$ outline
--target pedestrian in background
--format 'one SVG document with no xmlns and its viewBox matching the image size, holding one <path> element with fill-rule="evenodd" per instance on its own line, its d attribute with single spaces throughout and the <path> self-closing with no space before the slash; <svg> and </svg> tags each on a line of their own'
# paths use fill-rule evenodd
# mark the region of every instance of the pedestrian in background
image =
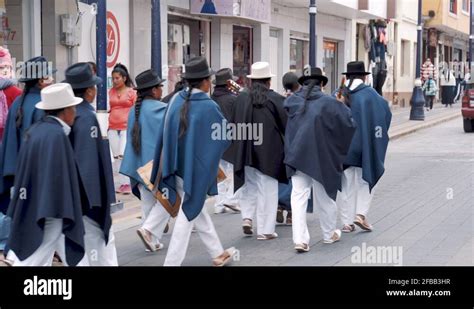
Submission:
<svg viewBox="0 0 474 309">
<path fill-rule="evenodd" d="M 425 106 L 427 111 L 429 111 L 433 109 L 433 103 L 437 94 L 438 90 L 437 84 L 436 83 L 433 78 L 433 75 L 430 75 L 427 81 L 426 80 L 424 84 L 422 87 L 425 97 Z"/>
<path fill-rule="evenodd" d="M 456 95 L 455 90 L 456 92 L 456 79 L 454 75 L 453 71 L 448 68 L 445 68 L 442 72 L 441 76 L 440 76 L 441 98 L 442 104 L 446 107 L 450 106 L 451 108 L 454 101 Z"/>
<path fill-rule="evenodd" d="M 41 101 L 35 105 L 37 109 L 45 110 L 46 116 L 31 126 L 23 137 L 23 142 L 18 157 L 18 163 L 16 167 L 15 189 L 7 215 L 12 219 L 11 233 L 8 242 L 10 249 L 6 258 L 12 261 L 14 266 L 52 266 L 54 254 L 57 250 L 64 264 L 72 266 L 89 266 L 84 243 L 84 226 L 80 192 L 81 188 L 74 152 L 68 137 L 75 120 L 76 112 L 76 106 L 83 102 L 82 98 L 75 97 L 71 86 L 66 83 L 60 83 L 44 88 L 41 92 Z"/>
<path fill-rule="evenodd" d="M 136 92 L 133 88 L 134 86 L 129 74 L 128 69 L 122 64 L 117 64 L 112 71 L 112 77 L 113 87 L 109 92 L 109 102 L 110 106 L 109 125 L 108 136 L 114 159 L 114 172 L 119 172 L 121 161 L 123 157 L 127 140 L 127 121 L 130 110 L 136 102 L 137 98 Z M 116 190 L 117 193 L 126 194 L 131 194 L 131 188 L 128 180 L 125 176 L 119 175 L 118 180 L 119 186 Z"/>
<path fill-rule="evenodd" d="M 167 105 L 161 102 L 163 85 L 166 80 L 162 80 L 154 70 L 148 70 L 139 74 L 136 79 L 138 98 L 134 108 L 130 110 L 128 121 L 128 136 L 122 165 L 119 172 L 129 177 L 131 184 L 133 194 L 141 200 L 142 216 L 142 224 L 137 233 L 144 244 L 147 251 L 154 252 L 162 249 L 165 246 L 160 242 L 166 225 L 170 217 L 166 210 L 155 198 L 153 194 L 147 187 L 142 178 L 138 175 L 137 170 L 148 163 L 154 158 L 156 147 L 156 143 L 159 137 L 160 129 L 163 125 Z"/>
</svg>

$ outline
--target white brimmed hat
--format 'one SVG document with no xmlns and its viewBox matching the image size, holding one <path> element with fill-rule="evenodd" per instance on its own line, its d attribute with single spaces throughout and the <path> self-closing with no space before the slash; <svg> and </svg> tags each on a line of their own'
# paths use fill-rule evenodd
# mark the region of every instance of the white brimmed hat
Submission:
<svg viewBox="0 0 474 309">
<path fill-rule="evenodd" d="M 75 106 L 83 102 L 82 98 L 75 97 L 73 90 L 70 84 L 64 83 L 58 83 L 47 87 L 41 90 L 41 101 L 35 105 L 37 109 L 46 110 L 57 110 L 69 107 Z"/>
<path fill-rule="evenodd" d="M 267 62 L 257 62 L 252 65 L 251 70 L 251 75 L 248 75 L 247 78 L 252 79 L 266 79 L 274 77 L 276 77 L 277 76 L 271 73 L 270 64 Z"/>
</svg>

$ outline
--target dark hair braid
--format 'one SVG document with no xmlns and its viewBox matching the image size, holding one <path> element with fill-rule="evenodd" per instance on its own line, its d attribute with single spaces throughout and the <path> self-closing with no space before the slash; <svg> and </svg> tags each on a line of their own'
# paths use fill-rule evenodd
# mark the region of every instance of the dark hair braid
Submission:
<svg viewBox="0 0 474 309">
<path fill-rule="evenodd" d="M 180 130 L 179 137 L 182 137 L 186 132 L 188 128 L 188 113 L 190 106 L 190 101 L 192 93 L 192 89 L 199 88 L 204 80 L 209 79 L 207 78 L 203 78 L 201 79 L 189 79 L 185 81 L 187 81 L 188 89 L 186 95 L 185 100 L 180 112 Z"/>
<path fill-rule="evenodd" d="M 321 81 L 316 79 L 313 79 L 309 80 L 304 84 L 308 86 L 305 96 L 305 101 L 302 109 L 302 113 L 305 113 L 306 111 L 309 100 L 309 99 L 314 88 L 314 87 L 319 86 L 321 85 Z"/>
<path fill-rule="evenodd" d="M 21 97 L 19 107 L 17 111 L 16 118 L 16 128 L 18 129 L 22 126 L 24 114 L 23 112 L 23 108 L 24 100 L 31 90 L 33 88 L 38 84 L 39 80 L 40 79 L 36 79 L 34 80 L 25 82 L 25 86 Z"/>
<path fill-rule="evenodd" d="M 139 123 L 139 119 L 142 103 L 145 99 L 152 96 L 152 89 L 154 88 L 146 88 L 148 89 L 139 90 L 137 96 L 137 100 L 134 107 L 135 111 L 135 122 L 132 131 L 132 143 L 133 149 L 136 154 L 140 154 L 141 150 L 141 127 Z"/>
</svg>

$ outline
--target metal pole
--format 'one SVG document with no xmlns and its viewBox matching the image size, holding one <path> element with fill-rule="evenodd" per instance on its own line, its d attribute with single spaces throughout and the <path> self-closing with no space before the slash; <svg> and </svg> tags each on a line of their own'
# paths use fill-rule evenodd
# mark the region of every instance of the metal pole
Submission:
<svg viewBox="0 0 474 309">
<path fill-rule="evenodd" d="M 473 53 L 474 47 L 474 25 L 473 6 L 473 2 L 474 1 L 470 0 L 470 31 L 469 50 L 469 56 L 470 60 L 468 66 L 469 64 L 470 75 L 472 73 L 472 69 L 474 61 Z M 471 80 L 472 79 L 472 75 L 471 76 Z"/>
<path fill-rule="evenodd" d="M 416 79 L 414 88 L 411 100 L 411 105 L 410 120 L 419 120 L 423 121 L 425 119 L 424 112 L 425 99 L 421 87 L 421 62 L 422 40 L 422 32 L 423 28 L 422 19 L 422 0 L 418 0 L 418 20 L 417 33 L 418 31 L 417 40 L 416 67 L 416 71 L 415 73 Z"/>
<path fill-rule="evenodd" d="M 161 47 L 162 49 L 161 42 L 161 17 L 160 0 L 152 0 L 152 57 L 151 61 L 152 63 L 152 67 L 159 76 L 162 77 L 162 62 Z"/>
<path fill-rule="evenodd" d="M 316 17 L 317 13 L 316 0 L 310 0 L 309 15 L 310 13 L 310 40 L 309 63 L 311 67 L 316 67 L 316 58 L 317 54 L 316 45 Z"/>
<path fill-rule="evenodd" d="M 96 41 L 97 39 L 96 49 L 97 75 L 102 78 L 104 82 L 100 85 L 98 85 L 97 96 L 97 113 L 106 112 L 107 108 L 107 50 L 106 52 L 107 44 L 107 32 L 106 28 L 107 20 L 107 15 L 106 0 L 96 0 L 97 7 L 96 26 Z"/>
</svg>

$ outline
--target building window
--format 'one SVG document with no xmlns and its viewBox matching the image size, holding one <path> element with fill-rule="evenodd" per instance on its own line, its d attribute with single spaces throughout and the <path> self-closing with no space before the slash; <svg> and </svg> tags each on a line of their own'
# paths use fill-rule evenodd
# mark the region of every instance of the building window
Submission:
<svg viewBox="0 0 474 309">
<path fill-rule="evenodd" d="M 290 39 L 290 70 L 294 72 L 299 76 L 303 74 L 303 70 L 305 65 L 309 63 L 309 42 L 295 39 Z"/>
<path fill-rule="evenodd" d="M 406 40 L 402 40 L 401 43 L 401 76 L 407 76 L 409 75 L 410 67 L 410 41 Z"/>
<path fill-rule="evenodd" d="M 450 0 L 449 5 L 449 11 L 454 14 L 457 14 L 457 0 Z"/>
<path fill-rule="evenodd" d="M 469 12 L 469 0 L 462 0 L 462 10 L 465 12 Z"/>
</svg>

